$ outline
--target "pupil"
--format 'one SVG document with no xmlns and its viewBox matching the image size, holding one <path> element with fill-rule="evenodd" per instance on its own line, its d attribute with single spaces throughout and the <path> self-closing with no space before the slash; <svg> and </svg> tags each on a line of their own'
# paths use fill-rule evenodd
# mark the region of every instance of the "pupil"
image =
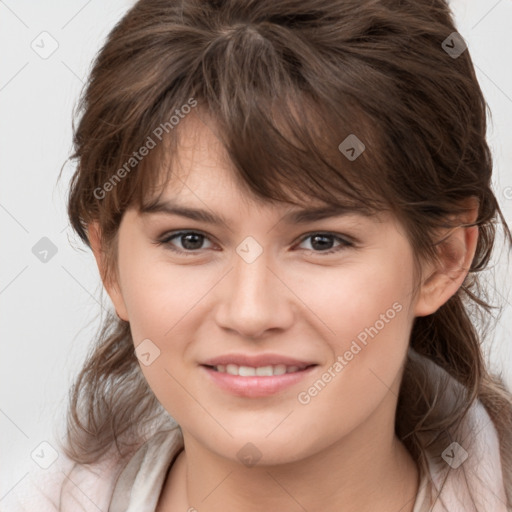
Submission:
<svg viewBox="0 0 512 512">
<path fill-rule="evenodd" d="M 332 244 L 332 239 L 329 237 L 325 235 L 314 235 L 312 241 L 312 246 L 319 249 L 327 249 L 331 248 Z M 316 244 L 319 240 L 323 240 L 324 241 L 320 243 L 319 247 L 315 247 L 315 242 Z M 328 247 L 325 246 L 327 245 Z"/>
<path fill-rule="evenodd" d="M 181 237 L 182 244 L 184 248 L 192 250 L 193 249 L 197 249 L 201 247 L 202 237 L 202 235 L 194 234 L 186 234 Z M 191 241 L 192 238 L 192 243 Z"/>
</svg>

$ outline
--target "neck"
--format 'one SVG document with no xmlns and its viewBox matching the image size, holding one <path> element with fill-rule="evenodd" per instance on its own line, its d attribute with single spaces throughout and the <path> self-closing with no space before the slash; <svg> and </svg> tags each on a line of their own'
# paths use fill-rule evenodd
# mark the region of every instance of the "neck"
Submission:
<svg viewBox="0 0 512 512">
<path fill-rule="evenodd" d="M 394 434 L 394 417 L 388 418 L 384 424 L 382 418 L 369 420 L 328 448 L 296 461 L 271 466 L 258 464 L 252 467 L 246 467 L 237 460 L 227 459 L 213 453 L 184 432 L 185 450 L 181 453 L 173 466 L 161 498 L 159 512 L 174 510 L 198 510 L 206 512 L 219 512 L 229 510 L 259 511 L 263 509 L 288 511 L 305 510 L 322 510 L 326 512 L 362 512 L 380 510 L 399 510 L 403 512 L 412 512 L 418 488 L 418 469 L 410 454 Z M 376 431 L 374 425 L 386 426 Z"/>
</svg>

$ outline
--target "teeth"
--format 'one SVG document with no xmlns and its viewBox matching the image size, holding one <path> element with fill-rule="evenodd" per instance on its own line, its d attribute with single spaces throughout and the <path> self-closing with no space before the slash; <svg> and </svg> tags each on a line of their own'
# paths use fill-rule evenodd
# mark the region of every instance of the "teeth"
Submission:
<svg viewBox="0 0 512 512">
<path fill-rule="evenodd" d="M 232 375 L 247 377 L 250 376 L 266 376 L 281 375 L 288 373 L 297 372 L 300 368 L 297 366 L 287 366 L 283 364 L 263 366 L 259 367 L 239 366 L 235 364 L 229 364 L 225 365 L 218 365 L 214 367 L 218 372 L 225 373 Z"/>
<path fill-rule="evenodd" d="M 252 367 L 242 366 L 241 365 L 238 369 L 238 373 L 239 375 L 244 377 L 251 376 L 255 376 L 256 374 L 256 369 Z"/>
<path fill-rule="evenodd" d="M 266 366 L 262 367 L 257 367 L 255 370 L 255 374 L 258 376 L 272 376 L 274 373 L 272 366 Z"/>
<path fill-rule="evenodd" d="M 238 366 L 233 364 L 228 364 L 226 367 L 226 373 L 233 375 L 239 375 L 238 368 Z"/>
<path fill-rule="evenodd" d="M 273 367 L 272 366 L 273 371 L 273 375 L 281 375 L 286 373 L 287 369 L 285 365 L 281 364 Z"/>
</svg>

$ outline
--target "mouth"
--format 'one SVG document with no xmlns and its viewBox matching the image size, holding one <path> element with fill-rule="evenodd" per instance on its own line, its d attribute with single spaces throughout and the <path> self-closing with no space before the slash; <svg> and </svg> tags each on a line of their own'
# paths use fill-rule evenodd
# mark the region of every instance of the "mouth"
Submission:
<svg viewBox="0 0 512 512">
<path fill-rule="evenodd" d="M 281 363 L 277 364 L 267 364 L 260 366 L 239 365 L 234 363 L 226 364 L 203 364 L 199 366 L 206 376 L 209 384 L 214 384 L 216 388 L 228 394 L 246 398 L 258 398 L 272 396 L 291 388 L 299 383 L 307 377 L 312 376 L 319 364 L 308 364 L 304 363 L 289 365 Z"/>
</svg>

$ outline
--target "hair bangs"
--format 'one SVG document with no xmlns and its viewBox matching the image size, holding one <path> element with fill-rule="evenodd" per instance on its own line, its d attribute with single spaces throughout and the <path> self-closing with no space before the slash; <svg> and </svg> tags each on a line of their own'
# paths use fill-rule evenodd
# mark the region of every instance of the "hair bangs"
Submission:
<svg viewBox="0 0 512 512">
<path fill-rule="evenodd" d="M 253 201 L 260 202 L 279 202 L 302 206 L 311 202 L 333 205 L 345 205 L 370 216 L 389 207 L 382 167 L 376 166 L 371 154 L 376 151 L 377 139 L 368 121 L 363 123 L 361 112 L 357 113 L 358 137 L 342 126 L 349 124 L 340 112 L 332 113 L 333 109 L 314 102 L 301 92 L 294 96 L 270 102 L 264 97 L 252 104 L 242 116 L 235 115 L 239 107 L 233 106 L 233 113 L 220 108 L 215 109 L 211 98 L 201 98 L 193 115 L 220 140 L 225 151 L 226 165 L 233 169 L 236 182 Z M 166 135 L 162 142 L 139 166 L 131 188 L 141 209 L 156 196 L 160 197 L 175 175 L 180 155 L 180 141 L 192 139 L 191 126 L 199 126 L 184 119 L 176 129 Z M 357 158 L 349 160 L 351 144 L 354 152 L 361 152 Z M 364 141 L 364 149 L 357 145 Z"/>
</svg>

